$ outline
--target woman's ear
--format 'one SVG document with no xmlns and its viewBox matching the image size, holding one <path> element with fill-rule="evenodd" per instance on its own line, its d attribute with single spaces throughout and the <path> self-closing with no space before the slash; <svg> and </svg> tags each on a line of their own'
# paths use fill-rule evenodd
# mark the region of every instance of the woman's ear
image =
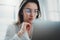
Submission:
<svg viewBox="0 0 60 40">
<path fill-rule="evenodd" d="M 38 14 L 36 17 L 37 20 L 38 16 Z"/>
<path fill-rule="evenodd" d="M 39 18 L 39 12 L 36 17 L 36 19 Z"/>
<path fill-rule="evenodd" d="M 36 17 L 36 19 L 41 17 L 41 13 L 38 13 Z"/>
</svg>

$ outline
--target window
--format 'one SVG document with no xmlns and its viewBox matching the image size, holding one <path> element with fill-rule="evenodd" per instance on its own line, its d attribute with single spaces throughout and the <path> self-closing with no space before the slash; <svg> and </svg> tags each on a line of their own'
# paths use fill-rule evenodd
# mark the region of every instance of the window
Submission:
<svg viewBox="0 0 60 40">
<path fill-rule="evenodd" d="M 47 2 L 48 12 L 47 10 L 48 15 L 47 16 L 48 20 L 53 21 L 60 21 L 60 12 L 59 14 L 60 10 L 59 6 L 60 2 L 59 4 L 60 1 L 58 0 L 47 0 Z"/>
<path fill-rule="evenodd" d="M 0 40 L 4 40 L 4 36 L 5 36 L 8 25 L 13 22 L 16 21 L 17 17 L 17 13 L 19 4 L 20 4 L 21 0 L 20 1 L 18 0 L 0 0 Z"/>
</svg>

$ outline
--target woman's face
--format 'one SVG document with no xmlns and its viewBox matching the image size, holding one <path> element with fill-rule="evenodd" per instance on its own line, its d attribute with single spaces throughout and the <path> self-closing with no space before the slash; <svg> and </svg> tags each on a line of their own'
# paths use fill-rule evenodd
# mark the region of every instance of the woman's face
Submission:
<svg viewBox="0 0 60 40">
<path fill-rule="evenodd" d="M 23 10 L 23 14 L 24 20 L 25 22 L 32 23 L 32 21 L 36 18 L 38 10 L 38 8 L 37 4 L 29 2 L 30 3 L 27 3 Z"/>
</svg>

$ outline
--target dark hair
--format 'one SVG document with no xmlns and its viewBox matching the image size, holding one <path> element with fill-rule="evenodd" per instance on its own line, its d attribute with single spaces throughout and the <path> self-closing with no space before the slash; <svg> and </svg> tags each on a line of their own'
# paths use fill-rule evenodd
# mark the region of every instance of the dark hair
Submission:
<svg viewBox="0 0 60 40">
<path fill-rule="evenodd" d="M 38 0 L 23 0 L 20 6 L 19 13 L 18 14 L 20 21 L 21 24 L 24 20 L 22 13 L 23 15 L 23 9 L 26 5 L 27 3 L 32 2 L 37 4 L 39 12 L 36 17 L 37 19 L 39 16 L 39 14 L 41 14 L 40 8 Z"/>
</svg>

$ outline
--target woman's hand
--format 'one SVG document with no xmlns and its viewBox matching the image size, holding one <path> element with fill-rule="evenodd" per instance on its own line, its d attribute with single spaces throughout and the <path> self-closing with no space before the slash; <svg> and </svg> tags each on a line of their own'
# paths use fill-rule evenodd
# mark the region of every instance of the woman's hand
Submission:
<svg viewBox="0 0 60 40">
<path fill-rule="evenodd" d="M 24 22 L 23 21 L 20 31 L 18 32 L 18 36 L 23 35 L 26 31 L 30 37 L 32 25 L 30 23 Z"/>
</svg>

